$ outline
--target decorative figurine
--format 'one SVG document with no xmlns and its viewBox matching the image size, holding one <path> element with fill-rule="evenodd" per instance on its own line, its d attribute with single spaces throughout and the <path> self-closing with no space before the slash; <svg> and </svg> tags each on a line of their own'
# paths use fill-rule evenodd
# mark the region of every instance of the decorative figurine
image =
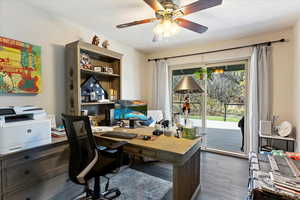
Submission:
<svg viewBox="0 0 300 200">
<path fill-rule="evenodd" d="M 95 35 L 92 40 L 92 44 L 98 46 L 99 46 L 100 42 L 100 40 L 98 36 L 96 35 Z"/>
<path fill-rule="evenodd" d="M 108 49 L 109 44 L 110 45 L 108 41 L 109 40 L 105 40 L 102 44 L 102 47 Z"/>
<path fill-rule="evenodd" d="M 84 53 L 83 53 L 81 54 L 80 55 L 80 64 L 83 69 L 88 69 L 92 70 L 92 68 L 93 68 L 91 64 L 89 55 Z"/>
<path fill-rule="evenodd" d="M 189 96 L 186 96 L 184 100 L 184 102 L 182 108 L 182 112 L 184 113 L 184 117 L 185 125 L 187 124 L 188 116 L 191 110 L 190 107 L 190 101 Z"/>
</svg>

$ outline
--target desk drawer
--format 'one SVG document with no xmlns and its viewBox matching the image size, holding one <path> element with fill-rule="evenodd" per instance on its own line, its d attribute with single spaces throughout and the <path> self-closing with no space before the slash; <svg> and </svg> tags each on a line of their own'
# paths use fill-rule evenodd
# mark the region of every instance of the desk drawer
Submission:
<svg viewBox="0 0 300 200">
<path fill-rule="evenodd" d="M 19 187 L 27 187 L 31 185 L 31 183 L 43 181 L 48 179 L 57 175 L 68 171 L 68 162 L 69 154 L 66 152 L 59 152 L 44 157 L 39 159 L 34 160 L 30 162 L 26 162 L 22 164 L 7 168 L 4 169 L 3 178 L 4 190 L 5 192 L 14 190 Z"/>
<path fill-rule="evenodd" d="M 60 145 L 53 147 L 52 146 L 47 148 L 43 147 L 38 147 L 31 150 L 22 151 L 22 152 L 9 155 L 4 159 L 3 164 L 3 168 L 9 168 L 13 166 L 23 164 L 27 162 L 30 162 L 34 160 L 39 159 L 46 156 L 61 152 L 68 150 L 68 145 L 66 144 L 62 144 L 64 145 Z"/>
<path fill-rule="evenodd" d="M 156 158 L 156 154 L 157 155 L 155 151 L 147 150 L 145 149 L 141 151 L 141 155 L 144 156 L 151 157 L 152 158 Z"/>
<path fill-rule="evenodd" d="M 157 154 L 155 151 L 154 151 L 140 148 L 136 147 L 126 146 L 124 147 L 124 151 L 130 154 L 134 154 L 140 156 L 148 156 L 146 157 L 156 158 Z"/>
<path fill-rule="evenodd" d="M 136 147 L 127 146 L 123 146 L 125 147 L 123 148 L 125 152 L 132 154 L 140 154 L 141 153 L 141 149 Z"/>
</svg>

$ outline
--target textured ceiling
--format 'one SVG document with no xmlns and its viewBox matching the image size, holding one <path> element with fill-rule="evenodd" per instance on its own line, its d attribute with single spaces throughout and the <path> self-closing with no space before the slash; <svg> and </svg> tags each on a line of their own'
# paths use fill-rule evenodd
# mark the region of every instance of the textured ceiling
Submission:
<svg viewBox="0 0 300 200">
<path fill-rule="evenodd" d="M 34 6 L 87 27 L 96 32 L 99 32 L 116 40 L 129 45 L 145 52 L 153 52 L 165 48 L 176 47 L 190 43 L 203 43 L 208 41 L 239 37 L 280 29 L 293 25 L 300 16 L 300 0 L 223 0 L 223 4 L 220 6 L 201 11 L 190 15 L 185 18 L 206 26 L 210 29 L 205 34 L 197 34 L 188 30 L 181 29 L 180 33 L 166 41 L 155 43 L 152 42 L 153 34 L 153 28 L 156 23 L 140 25 L 124 29 L 116 29 L 115 26 L 119 24 L 152 17 L 155 16 L 153 10 L 141 0 L 45 0 L 23 0 Z M 181 0 L 179 4 L 186 5 L 196 0 Z"/>
</svg>

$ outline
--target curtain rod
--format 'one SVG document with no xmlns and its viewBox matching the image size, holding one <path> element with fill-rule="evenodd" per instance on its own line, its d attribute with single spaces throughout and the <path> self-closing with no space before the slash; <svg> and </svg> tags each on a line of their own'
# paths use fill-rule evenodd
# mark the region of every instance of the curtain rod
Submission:
<svg viewBox="0 0 300 200">
<path fill-rule="evenodd" d="M 185 57 L 193 56 L 198 55 L 213 53 L 225 51 L 231 50 L 235 50 L 238 49 L 251 47 L 261 45 L 266 45 L 270 46 L 271 44 L 276 43 L 286 42 L 288 40 L 284 39 L 280 39 L 280 40 L 271 41 L 260 43 L 248 45 L 235 47 L 231 48 L 222 49 L 210 51 L 204 52 L 195 53 L 191 54 L 187 54 L 175 56 L 171 56 L 167 57 L 159 58 L 148 59 L 148 62 L 153 61 L 163 60 L 170 59 Z"/>
</svg>

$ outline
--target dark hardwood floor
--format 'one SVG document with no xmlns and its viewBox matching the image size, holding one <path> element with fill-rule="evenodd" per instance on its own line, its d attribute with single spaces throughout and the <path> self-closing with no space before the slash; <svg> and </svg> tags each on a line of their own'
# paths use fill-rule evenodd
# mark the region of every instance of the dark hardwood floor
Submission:
<svg viewBox="0 0 300 200">
<path fill-rule="evenodd" d="M 248 161 L 245 159 L 231 157 L 207 152 L 203 152 L 201 155 L 201 190 L 196 199 L 199 200 L 245 200 L 247 193 L 248 169 Z M 134 165 L 132 168 L 163 179 L 170 181 L 172 181 L 172 169 L 171 165 L 165 163 L 157 162 L 151 163 Z M 172 191 L 169 191 L 163 199 L 164 200 L 170 200 L 171 198 Z"/>
</svg>

